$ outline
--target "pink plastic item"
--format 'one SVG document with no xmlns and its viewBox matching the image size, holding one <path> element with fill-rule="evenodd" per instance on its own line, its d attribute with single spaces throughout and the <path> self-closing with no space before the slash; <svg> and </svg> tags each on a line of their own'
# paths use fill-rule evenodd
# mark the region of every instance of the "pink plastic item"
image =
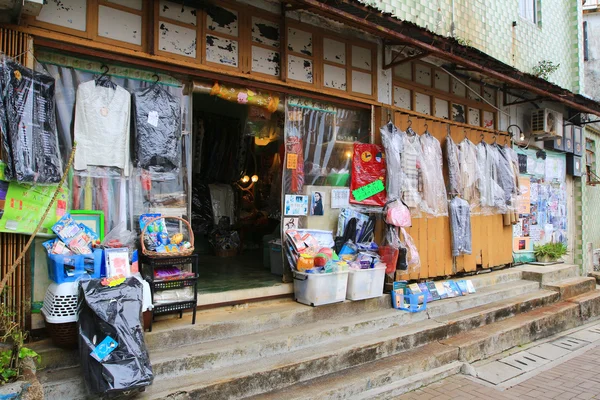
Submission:
<svg viewBox="0 0 600 400">
<path fill-rule="evenodd" d="M 386 223 L 398 227 L 410 227 L 412 224 L 410 211 L 408 207 L 401 201 L 396 200 L 387 205 L 385 215 Z"/>
</svg>

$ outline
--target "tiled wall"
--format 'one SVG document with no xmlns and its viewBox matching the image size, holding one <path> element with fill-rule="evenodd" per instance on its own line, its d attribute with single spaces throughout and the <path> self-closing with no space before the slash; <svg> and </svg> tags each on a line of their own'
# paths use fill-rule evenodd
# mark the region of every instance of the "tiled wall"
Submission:
<svg viewBox="0 0 600 400">
<path fill-rule="evenodd" d="M 597 205 L 600 204 L 600 185 L 596 186 L 591 186 L 586 184 L 587 177 L 581 177 L 581 195 L 582 217 L 582 244 L 583 252 L 582 256 L 583 266 L 590 262 L 586 253 L 586 247 L 587 243 L 592 243 L 592 249 L 600 248 L 600 217 L 600 207 Z M 597 158 L 600 153 L 600 132 L 586 128 L 584 132 L 585 137 L 595 141 L 596 148 L 595 152 Z"/>
<path fill-rule="evenodd" d="M 538 15 L 539 23 L 535 25 L 521 18 L 518 13 L 518 0 L 432 0 L 426 1 L 404 0 L 359 0 L 363 3 L 391 13 L 397 18 L 412 22 L 438 34 L 452 37 L 452 21 L 454 21 L 454 37 L 464 40 L 474 47 L 524 72 L 532 72 L 533 67 L 541 60 L 548 60 L 560 65 L 559 70 L 549 77 L 551 81 L 574 92 L 582 91 L 579 78 L 583 76 L 582 52 L 580 52 L 580 38 L 582 34 L 581 2 L 573 0 L 538 0 Z M 517 26 L 513 28 L 512 22 L 517 21 Z M 454 17 L 451 9 L 454 3 Z"/>
</svg>

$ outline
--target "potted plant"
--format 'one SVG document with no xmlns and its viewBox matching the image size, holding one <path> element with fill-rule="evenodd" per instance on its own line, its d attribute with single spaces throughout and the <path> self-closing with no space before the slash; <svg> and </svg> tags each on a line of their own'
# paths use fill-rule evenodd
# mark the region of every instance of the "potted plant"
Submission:
<svg viewBox="0 0 600 400">
<path fill-rule="evenodd" d="M 567 246 L 562 243 L 547 243 L 547 244 L 536 246 L 534 246 L 534 254 L 538 262 L 547 263 L 554 262 L 563 256 L 567 254 Z"/>
</svg>

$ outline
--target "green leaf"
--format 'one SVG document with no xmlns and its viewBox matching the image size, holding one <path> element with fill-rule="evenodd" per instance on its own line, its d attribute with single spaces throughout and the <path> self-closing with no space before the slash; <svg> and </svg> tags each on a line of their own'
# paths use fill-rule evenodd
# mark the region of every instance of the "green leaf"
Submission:
<svg viewBox="0 0 600 400">
<path fill-rule="evenodd" d="M 19 358 L 22 359 L 29 357 L 36 359 L 39 363 L 41 361 L 41 357 L 39 354 L 32 350 L 28 348 L 24 347 L 23 346 L 20 350 L 19 354 Z"/>
</svg>

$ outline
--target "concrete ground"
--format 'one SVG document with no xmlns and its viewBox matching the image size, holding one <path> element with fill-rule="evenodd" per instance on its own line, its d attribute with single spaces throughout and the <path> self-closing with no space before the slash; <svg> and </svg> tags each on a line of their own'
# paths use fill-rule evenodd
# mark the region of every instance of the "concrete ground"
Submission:
<svg viewBox="0 0 600 400">
<path fill-rule="evenodd" d="M 477 364 L 473 366 L 478 376 L 456 375 L 396 398 L 398 400 L 448 400 L 459 399 L 463 400 L 476 399 L 509 400 L 517 399 L 528 400 L 537 399 L 577 400 L 600 399 L 600 333 L 593 335 L 600 329 L 600 325 L 596 322 L 579 331 L 571 333 L 560 340 L 546 341 L 542 344 L 534 344 L 526 349 L 507 357 Z M 533 354 L 549 355 L 546 364 L 533 369 L 526 368 L 515 376 L 509 362 L 523 354 L 531 356 Z M 560 346 L 563 341 L 573 338 L 586 338 L 585 343 L 580 341 L 578 348 L 558 356 L 558 352 L 549 351 L 550 346 Z M 544 351 L 535 351 L 536 348 Z"/>
</svg>

